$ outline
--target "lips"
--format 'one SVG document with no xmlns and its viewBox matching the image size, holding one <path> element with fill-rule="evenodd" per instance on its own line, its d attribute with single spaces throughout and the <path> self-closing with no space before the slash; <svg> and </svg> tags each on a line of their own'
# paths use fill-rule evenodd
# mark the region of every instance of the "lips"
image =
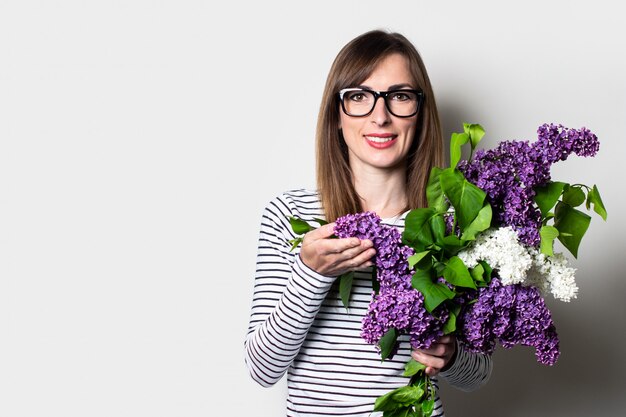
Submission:
<svg viewBox="0 0 626 417">
<path fill-rule="evenodd" d="M 369 145 L 375 148 L 379 149 L 383 149 L 392 146 L 395 142 L 397 138 L 397 135 L 391 134 L 373 134 L 363 135 Z"/>
</svg>

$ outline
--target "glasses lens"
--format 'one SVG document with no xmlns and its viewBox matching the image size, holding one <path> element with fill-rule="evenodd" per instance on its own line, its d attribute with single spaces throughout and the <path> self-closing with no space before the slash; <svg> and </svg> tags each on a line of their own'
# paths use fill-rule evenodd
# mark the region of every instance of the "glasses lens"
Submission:
<svg viewBox="0 0 626 417">
<path fill-rule="evenodd" d="M 342 90 L 342 105 L 344 110 L 348 115 L 358 117 L 367 115 L 374 109 L 377 97 L 384 97 L 387 109 L 395 116 L 400 117 L 409 117 L 415 115 L 418 110 L 420 99 L 419 93 L 413 90 L 397 90 L 386 92 L 376 93 L 371 91 L 356 88 Z"/>
<path fill-rule="evenodd" d="M 368 91 L 360 90 L 354 90 L 352 91 L 346 91 L 343 96 L 343 103 L 346 113 L 352 116 L 363 116 L 371 112 L 374 106 L 375 100 L 374 94 Z"/>
<path fill-rule="evenodd" d="M 414 115 L 418 111 L 419 99 L 418 95 L 413 91 L 401 90 L 396 91 L 391 91 L 387 94 L 386 103 L 391 113 L 399 117 L 406 117 Z"/>
</svg>

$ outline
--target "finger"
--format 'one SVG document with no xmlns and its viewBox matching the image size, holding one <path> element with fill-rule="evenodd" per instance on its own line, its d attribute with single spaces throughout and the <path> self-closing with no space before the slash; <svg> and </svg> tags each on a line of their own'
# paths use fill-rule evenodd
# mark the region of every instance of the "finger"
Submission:
<svg viewBox="0 0 626 417">
<path fill-rule="evenodd" d="M 446 349 L 445 345 L 435 343 L 433 344 L 432 344 L 430 348 L 424 349 L 415 350 L 416 353 L 429 356 L 432 357 L 442 357 L 445 355 Z"/>
<path fill-rule="evenodd" d="M 363 271 L 367 269 L 373 265 L 372 261 L 368 259 L 363 262 L 362 263 L 354 259 L 344 261 L 341 265 L 338 266 L 342 272 L 340 273 L 351 271 Z"/>
<path fill-rule="evenodd" d="M 454 342 L 454 339 L 452 335 L 444 335 L 446 336 L 442 336 L 437 342 L 437 343 L 446 344 L 450 344 Z"/>
<path fill-rule="evenodd" d="M 437 372 L 445 366 L 445 359 L 441 357 L 429 355 L 419 351 L 412 351 L 412 358 L 426 366 L 427 368 L 429 367 L 434 368 Z"/>
<path fill-rule="evenodd" d="M 330 249 L 330 253 L 324 251 L 324 257 L 329 263 L 330 270 L 335 274 L 342 274 L 351 271 L 365 270 L 373 265 L 373 258 L 376 253 L 376 250 L 369 246 L 373 246 L 371 242 L 360 241 L 359 245 L 353 248 L 349 248 L 340 253 L 333 253 L 334 249 Z M 340 243 L 336 242 L 336 239 L 320 242 L 319 246 L 325 245 L 329 242 L 337 248 Z"/>
<path fill-rule="evenodd" d="M 372 256 L 368 256 L 365 261 L 359 264 L 358 263 L 354 270 L 365 270 L 373 266 L 375 264 L 374 263 L 371 258 L 372 258 L 373 254 Z"/>
<path fill-rule="evenodd" d="M 354 242 L 345 242 L 345 248 L 342 251 L 338 252 L 341 260 L 348 260 L 361 257 L 361 258 L 366 258 L 357 263 L 362 263 L 366 259 L 367 259 L 373 255 L 372 251 L 374 251 L 372 242 L 368 240 L 359 240 L 358 245 L 350 246 Z M 369 251 L 370 255 L 365 255 L 363 254 Z M 343 242 L 338 242 L 338 245 L 342 245 Z"/>
<path fill-rule="evenodd" d="M 355 270 L 363 269 L 368 268 L 373 265 L 373 258 L 376 253 L 376 250 L 372 248 L 362 248 L 361 252 L 360 252 L 355 256 L 347 260 L 350 266 Z"/>
<path fill-rule="evenodd" d="M 357 238 L 353 237 L 351 238 L 329 239 L 324 240 L 323 245 L 323 249 L 326 253 L 338 255 L 338 260 L 341 261 L 352 258 L 364 249 L 360 249 L 361 241 Z"/>
<path fill-rule="evenodd" d="M 330 224 L 323 225 L 315 229 L 310 231 L 305 234 L 305 239 L 312 240 L 326 239 L 332 236 L 334 232 L 335 223 L 328 223 Z"/>
<path fill-rule="evenodd" d="M 435 342 L 427 349 L 421 349 L 422 351 L 432 355 L 444 357 L 444 356 L 448 355 L 455 350 L 455 337 L 448 335 L 442 337 Z"/>
<path fill-rule="evenodd" d="M 440 371 L 440 369 L 432 367 L 427 367 L 425 368 L 425 372 L 429 377 L 433 377 L 437 375 Z"/>
</svg>

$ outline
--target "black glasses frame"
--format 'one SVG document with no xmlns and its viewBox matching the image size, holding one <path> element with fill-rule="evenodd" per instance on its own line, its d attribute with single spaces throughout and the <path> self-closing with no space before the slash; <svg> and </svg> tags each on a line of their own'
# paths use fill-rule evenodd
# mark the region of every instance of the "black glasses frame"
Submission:
<svg viewBox="0 0 626 417">
<path fill-rule="evenodd" d="M 425 94 L 422 91 L 413 89 L 401 89 L 385 91 L 377 91 L 365 88 L 345 88 L 340 90 L 338 94 L 342 109 L 345 114 L 352 117 L 364 117 L 370 115 L 373 111 L 379 98 L 383 98 L 387 111 L 395 117 L 404 118 L 414 117 L 419 112 Z M 370 93 L 374 95 L 374 101 L 370 111 L 362 115 L 354 115 L 349 113 L 346 109 L 344 102 L 344 95 L 349 92 L 355 92 L 357 91 L 361 91 Z M 400 116 L 394 113 L 391 109 L 387 99 L 389 95 L 397 92 L 410 92 L 416 94 L 418 102 L 415 112 L 409 115 Z"/>
</svg>

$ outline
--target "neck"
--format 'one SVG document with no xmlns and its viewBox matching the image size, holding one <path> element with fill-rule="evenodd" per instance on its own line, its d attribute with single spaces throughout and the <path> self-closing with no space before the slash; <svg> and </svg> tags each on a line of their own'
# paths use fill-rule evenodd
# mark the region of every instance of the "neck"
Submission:
<svg viewBox="0 0 626 417">
<path fill-rule="evenodd" d="M 361 203 L 364 211 L 372 211 L 382 218 L 387 218 L 396 216 L 402 213 L 405 209 L 407 205 L 406 180 L 406 174 L 404 170 L 396 170 L 392 172 L 379 172 L 361 173 L 361 175 L 355 175 L 355 188 L 361 199 Z"/>
</svg>

